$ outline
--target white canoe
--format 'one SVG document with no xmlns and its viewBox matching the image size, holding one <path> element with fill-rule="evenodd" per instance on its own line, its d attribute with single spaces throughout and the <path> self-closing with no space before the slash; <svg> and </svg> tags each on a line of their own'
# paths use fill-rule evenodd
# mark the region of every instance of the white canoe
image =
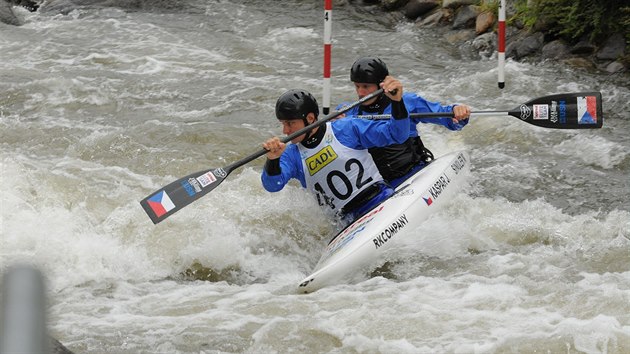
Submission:
<svg viewBox="0 0 630 354">
<path fill-rule="evenodd" d="M 419 226 L 439 207 L 445 204 L 463 184 L 469 171 L 469 157 L 466 152 L 460 151 L 447 154 L 435 160 L 400 185 L 394 195 L 345 228 L 331 240 L 312 273 L 298 285 L 298 292 L 309 293 L 326 286 L 343 282 L 346 278 L 367 267 L 374 266 L 377 260 L 400 239 L 413 235 L 413 230 Z"/>
</svg>

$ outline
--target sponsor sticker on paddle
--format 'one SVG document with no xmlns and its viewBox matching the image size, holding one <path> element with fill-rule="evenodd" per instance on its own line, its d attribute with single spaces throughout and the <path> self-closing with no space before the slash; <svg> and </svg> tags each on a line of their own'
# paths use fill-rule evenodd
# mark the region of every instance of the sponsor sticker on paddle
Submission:
<svg viewBox="0 0 630 354">
<path fill-rule="evenodd" d="M 180 183 L 187 193 L 188 195 L 192 197 L 198 193 L 201 192 L 202 188 L 200 184 L 196 178 L 191 177 L 187 180 L 183 181 L 180 181 Z"/>
<path fill-rule="evenodd" d="M 202 187 L 205 187 L 211 184 L 217 180 L 215 176 L 212 172 L 208 172 L 198 177 L 197 178 L 197 179 Z"/>
<path fill-rule="evenodd" d="M 533 119 L 536 120 L 548 120 L 549 118 L 549 106 L 546 104 L 537 104 L 533 105 Z"/>
</svg>

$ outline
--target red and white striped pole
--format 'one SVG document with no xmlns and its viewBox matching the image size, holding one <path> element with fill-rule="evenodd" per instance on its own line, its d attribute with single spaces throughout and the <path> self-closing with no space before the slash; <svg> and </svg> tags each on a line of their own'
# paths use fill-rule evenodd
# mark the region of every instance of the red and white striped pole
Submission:
<svg viewBox="0 0 630 354">
<path fill-rule="evenodd" d="M 498 12 L 498 77 L 498 87 L 502 90 L 505 86 L 504 68 L 505 66 L 505 31 L 506 7 L 505 0 L 500 0 Z"/>
<path fill-rule="evenodd" d="M 325 0 L 324 3 L 324 54 L 323 77 L 324 75 L 323 84 L 323 114 L 328 114 L 330 110 L 331 90 L 331 57 L 332 17 L 332 0 Z"/>
</svg>

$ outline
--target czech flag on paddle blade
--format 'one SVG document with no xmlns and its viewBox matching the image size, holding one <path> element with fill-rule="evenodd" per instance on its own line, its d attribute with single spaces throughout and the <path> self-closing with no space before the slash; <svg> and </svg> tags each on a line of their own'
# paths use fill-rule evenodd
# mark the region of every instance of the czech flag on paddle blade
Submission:
<svg viewBox="0 0 630 354">
<path fill-rule="evenodd" d="M 425 198 L 423 197 L 424 200 L 429 207 L 433 202 L 432 198 L 431 197 L 427 198 Z"/>
<path fill-rule="evenodd" d="M 148 204 L 151 208 L 157 217 L 160 217 L 176 207 L 165 191 L 161 191 L 156 194 L 147 200 Z"/>
<path fill-rule="evenodd" d="M 577 97 L 578 123 L 579 124 L 597 124 L 597 102 L 595 96 L 587 96 L 585 97 Z"/>
</svg>

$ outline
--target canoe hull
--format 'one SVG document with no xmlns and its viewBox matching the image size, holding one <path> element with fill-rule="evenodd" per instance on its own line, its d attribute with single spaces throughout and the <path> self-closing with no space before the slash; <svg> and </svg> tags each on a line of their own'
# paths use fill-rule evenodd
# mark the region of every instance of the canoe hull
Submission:
<svg viewBox="0 0 630 354">
<path fill-rule="evenodd" d="M 435 160 L 400 185 L 393 196 L 345 228 L 330 241 L 313 272 L 298 285 L 298 293 L 309 293 L 326 286 L 341 283 L 359 270 L 374 264 L 397 240 L 413 235 L 412 231 L 422 224 L 435 210 L 445 204 L 463 185 L 470 168 L 470 158 L 466 152 L 460 151 L 442 156 Z"/>
</svg>

